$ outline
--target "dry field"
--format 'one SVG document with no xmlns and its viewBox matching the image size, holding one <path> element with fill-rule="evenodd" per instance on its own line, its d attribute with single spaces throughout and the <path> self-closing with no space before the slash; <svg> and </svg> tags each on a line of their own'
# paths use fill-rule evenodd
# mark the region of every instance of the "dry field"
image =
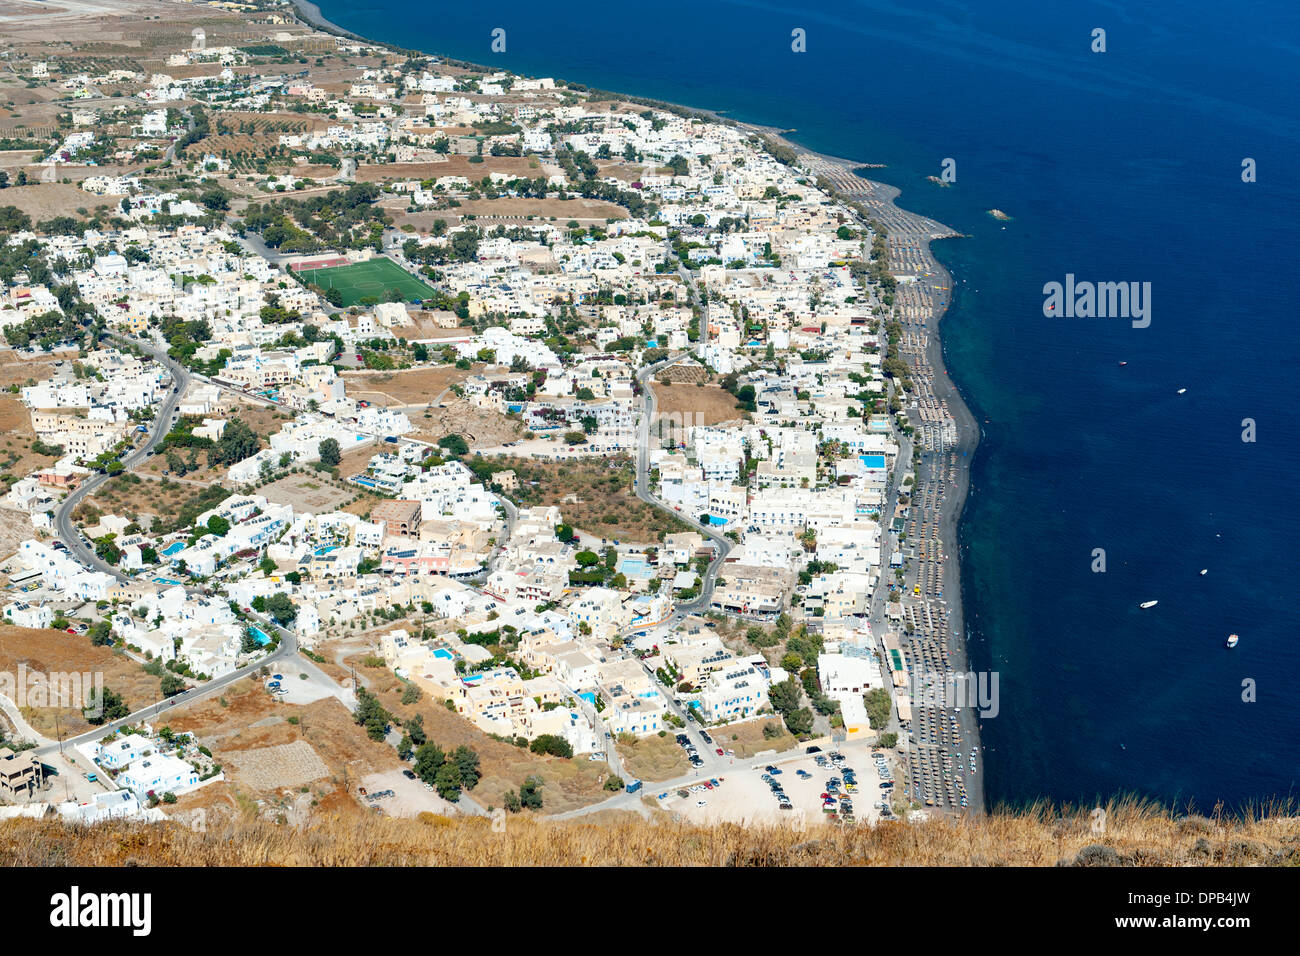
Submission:
<svg viewBox="0 0 1300 956">
<path fill-rule="evenodd" d="M 18 819 L 0 824 L 0 857 L 13 866 L 554 866 L 761 866 L 765 867 L 924 866 L 1295 866 L 1300 864 L 1300 820 L 1289 805 L 1246 815 L 1185 816 L 1134 799 L 1107 803 L 1105 835 L 1094 834 L 1088 807 L 1058 807 L 1043 803 L 1018 811 L 1000 811 L 986 817 L 941 818 L 922 823 L 839 828 L 824 824 L 802 829 L 787 826 L 691 825 L 657 813 L 649 821 L 630 814 L 603 814 L 569 822 L 550 821 L 529 813 L 508 817 L 505 835 L 495 831 L 490 820 L 424 814 L 413 820 L 338 813 L 319 814 L 310 830 L 255 819 L 251 813 L 231 824 L 198 830 L 182 825 L 103 823 L 88 840 L 83 829 L 49 819 Z"/>
<path fill-rule="evenodd" d="M 332 512 L 355 496 L 360 489 L 334 481 L 327 473 L 314 472 L 291 474 L 261 488 L 258 492 L 272 502 L 292 505 L 295 514 L 306 512 L 317 514 Z"/>
<path fill-rule="evenodd" d="M 41 158 L 42 151 L 22 150 L 5 150 L 0 152 L 0 168 L 8 172 L 10 183 L 14 181 L 18 168 L 28 166 L 35 161 Z M 0 87 L 0 95 L 3 95 L 3 89 Z"/>
<path fill-rule="evenodd" d="M 232 685 L 219 697 L 185 705 L 168 714 L 167 723 L 174 731 L 191 733 L 210 750 L 227 775 L 226 791 L 207 801 L 207 805 L 234 816 L 241 811 L 256 812 L 255 803 L 272 812 L 290 809 L 300 821 L 326 811 L 358 816 L 365 812 L 352 793 L 361 777 L 402 767 L 392 746 L 370 740 L 337 698 L 327 697 L 303 706 L 276 701 L 254 678 Z M 183 798 L 178 807 L 183 810 L 192 807 Z"/>
<path fill-rule="evenodd" d="M 72 518 L 81 524 L 93 524 L 97 521 L 96 512 L 103 514 L 116 514 L 138 522 L 147 529 L 152 529 L 156 522 L 161 522 L 162 527 L 170 527 L 184 511 L 188 511 L 192 518 L 215 505 L 212 498 L 205 504 L 199 498 L 210 489 L 225 487 L 214 481 L 206 481 L 201 478 L 139 478 L 135 475 L 121 475 L 107 482 L 76 509 Z"/>
<path fill-rule="evenodd" d="M 460 327 L 445 327 L 438 324 L 434 318 L 443 319 L 450 317 L 451 313 L 444 311 L 423 310 L 407 313 L 408 321 L 406 325 L 395 327 L 394 333 L 409 340 L 446 339 L 468 338 L 474 334 L 472 329 Z M 437 347 L 439 343 L 435 342 L 430 347 Z"/>
<path fill-rule="evenodd" d="M 676 778 L 689 772 L 690 765 L 682 748 L 677 744 L 672 730 L 665 736 L 640 737 L 629 740 L 620 739 L 617 744 L 617 750 L 627 772 L 644 781 L 654 782 Z"/>
<path fill-rule="evenodd" d="M 416 429 L 415 437 L 434 442 L 451 433 L 460 434 L 467 442 L 472 450 L 477 447 L 495 447 L 519 438 L 523 430 L 522 424 L 494 410 L 476 407 L 467 401 L 450 396 L 450 400 L 444 406 L 431 408 L 421 413 L 412 414 L 411 420 Z"/>
<path fill-rule="evenodd" d="M 505 790 L 516 789 L 531 774 L 543 778 L 543 812 L 557 813 L 588 805 L 609 796 L 601 789 L 608 765 L 581 757 L 573 759 L 535 755 L 526 749 L 493 739 L 462 717 L 448 710 L 442 701 L 423 696 L 414 704 L 401 704 L 401 694 L 406 685 L 385 668 L 363 668 L 361 662 L 366 655 L 358 654 L 345 660 L 354 665 L 372 693 L 377 694 L 384 707 L 397 718 L 404 719 L 423 713 L 423 724 L 429 739 L 447 751 L 464 743 L 479 754 L 482 777 L 477 787 L 468 793 L 482 806 L 502 806 Z"/>
<path fill-rule="evenodd" d="M 635 497 L 632 488 L 632 464 L 628 458 L 599 459 L 582 458 L 558 462 L 494 456 L 491 461 L 499 470 L 514 469 L 521 483 L 520 490 L 509 495 L 519 506 L 556 505 L 560 508 L 566 522 L 575 528 L 596 536 L 649 544 L 662 540 L 662 534 L 691 530 L 684 523 Z"/>
<path fill-rule="evenodd" d="M 624 207 L 605 201 L 582 198 L 568 199 L 549 198 L 544 200 L 533 198 L 505 197 L 492 200 L 463 200 L 454 212 L 462 216 L 473 215 L 481 219 L 492 217 L 504 217 L 524 221 L 530 216 L 537 218 L 554 218 L 558 221 L 583 220 L 603 222 L 608 219 L 628 219 L 628 212 Z"/>
<path fill-rule="evenodd" d="M 665 384 L 655 383 L 650 386 L 654 389 L 657 413 L 687 425 L 709 425 L 742 420 L 743 412 L 736 407 L 736 398 L 717 385 L 691 384 Z"/>
<path fill-rule="evenodd" d="M 383 406 L 400 406 L 423 405 L 435 402 L 448 387 L 484 370 L 487 366 L 476 364 L 469 370 L 458 369 L 453 365 L 415 368 L 397 371 L 351 371 L 343 373 L 349 396 Z"/>
<path fill-rule="evenodd" d="M 159 679 L 144 672 L 140 665 L 122 653 L 116 653 L 109 648 L 93 646 L 85 635 L 70 635 L 62 631 L 29 629 L 0 624 L 0 672 L 17 675 L 20 664 L 26 666 L 31 687 L 31 672 L 51 673 L 102 675 L 103 686 L 119 694 L 132 711 L 160 699 Z M 92 729 L 78 707 L 25 706 L 23 701 L 18 701 L 23 716 L 35 730 L 50 737 L 55 737 L 57 727 L 64 737 L 74 736 Z"/>
<path fill-rule="evenodd" d="M 0 507 L 0 559 L 7 558 L 15 553 L 21 542 L 33 536 L 33 528 L 30 518 L 27 513 Z"/>
<path fill-rule="evenodd" d="M 83 190 L 74 184 L 55 182 L 6 188 L 3 197 L 5 205 L 13 205 L 29 215 L 35 223 L 57 216 L 82 216 L 81 210 L 92 213 L 99 208 L 109 208 L 119 200 L 114 197 L 101 197 Z"/>
<path fill-rule="evenodd" d="M 709 729 L 711 734 L 721 748 L 733 750 L 737 758 L 749 758 L 758 753 L 770 751 L 783 752 L 796 746 L 799 741 L 784 729 L 783 721 L 777 716 Z M 762 731 L 768 724 L 780 729 L 780 734 L 772 739 L 765 738 Z"/>
<path fill-rule="evenodd" d="M 480 181 L 495 172 L 522 178 L 534 178 L 545 174 L 540 166 L 534 168 L 527 157 L 484 157 L 483 163 L 471 163 L 467 156 L 453 155 L 441 162 L 370 164 L 360 165 L 355 178 L 359 182 L 376 182 L 386 180 L 416 180 L 435 179 L 450 176 L 464 177 L 472 182 Z"/>
<path fill-rule="evenodd" d="M 662 371 L 655 376 L 655 382 L 662 384 L 707 384 L 712 377 L 707 369 L 693 362 L 687 363 L 683 362 L 672 366 Z"/>
<path fill-rule="evenodd" d="M 31 426 L 30 410 L 22 405 L 17 395 L 6 392 L 0 392 L 0 447 L 0 476 L 9 475 L 16 479 L 24 477 L 36 469 L 50 465 L 57 460 L 55 456 L 36 454 L 30 449 L 37 437 Z"/>
</svg>

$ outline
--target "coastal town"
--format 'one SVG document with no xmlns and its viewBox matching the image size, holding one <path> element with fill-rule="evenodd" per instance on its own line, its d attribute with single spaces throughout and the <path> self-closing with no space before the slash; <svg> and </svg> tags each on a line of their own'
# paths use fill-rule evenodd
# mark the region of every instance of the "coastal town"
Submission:
<svg viewBox="0 0 1300 956">
<path fill-rule="evenodd" d="M 0 410 L 6 429 L 0 489 L 0 816 L 56 813 L 73 822 L 174 819 L 198 827 L 243 811 L 302 826 L 319 813 L 584 816 L 609 810 L 703 821 L 860 827 L 983 810 L 979 716 L 997 708 L 966 666 L 956 533 L 976 428 L 944 369 L 937 331 L 951 288 L 928 245 L 954 232 L 893 205 L 896 191 L 855 173 L 862 164 L 807 153 L 772 131 L 664 104 L 388 47 L 311 23 L 289 3 L 189 4 L 135 0 L 118 9 L 72 1 L 57 43 L 40 17 L 0 16 Z"/>
</svg>

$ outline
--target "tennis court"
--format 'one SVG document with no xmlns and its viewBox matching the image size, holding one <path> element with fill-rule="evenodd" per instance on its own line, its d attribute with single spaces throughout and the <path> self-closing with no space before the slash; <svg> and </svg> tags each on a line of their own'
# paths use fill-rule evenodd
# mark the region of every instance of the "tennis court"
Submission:
<svg viewBox="0 0 1300 956">
<path fill-rule="evenodd" d="M 379 302 L 386 300 L 386 293 L 392 289 L 398 289 L 404 301 L 411 302 L 432 297 L 433 291 L 427 284 L 411 275 L 389 259 L 378 257 L 371 260 L 350 265 L 299 271 L 298 275 L 307 283 L 322 290 L 333 288 L 338 289 L 342 297 L 340 305 L 346 307 L 358 304 L 362 299 L 369 298 Z"/>
</svg>

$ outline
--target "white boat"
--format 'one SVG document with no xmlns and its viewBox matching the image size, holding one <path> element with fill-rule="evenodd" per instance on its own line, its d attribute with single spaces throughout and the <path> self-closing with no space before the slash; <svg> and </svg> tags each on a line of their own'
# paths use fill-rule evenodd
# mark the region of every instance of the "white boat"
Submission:
<svg viewBox="0 0 1300 956">
<path fill-rule="evenodd" d="M 1180 388 L 1177 393 L 1178 394 L 1180 395 L 1185 393 L 1186 392 L 1186 388 Z"/>
<path fill-rule="evenodd" d="M 1208 573 L 1208 569 L 1203 569 L 1198 573 L 1202 576 L 1203 576 Z"/>
<path fill-rule="evenodd" d="M 1227 649 L 1236 647 L 1239 641 L 1239 638 L 1237 634 L 1230 634 L 1226 642 Z"/>
<path fill-rule="evenodd" d="M 1156 605 L 1158 602 L 1157 600 L 1154 600 L 1141 603 L 1140 606 L 1143 609 L 1147 609 Z"/>
</svg>

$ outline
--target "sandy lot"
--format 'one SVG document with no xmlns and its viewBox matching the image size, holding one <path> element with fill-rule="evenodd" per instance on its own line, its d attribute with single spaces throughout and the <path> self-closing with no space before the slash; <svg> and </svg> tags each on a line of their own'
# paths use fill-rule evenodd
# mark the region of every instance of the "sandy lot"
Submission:
<svg viewBox="0 0 1300 956">
<path fill-rule="evenodd" d="M 628 212 L 624 207 L 608 202 L 583 198 L 567 199 L 550 198 L 545 199 L 505 197 L 494 200 L 465 200 L 453 211 L 461 215 L 472 214 L 479 218 L 496 217 L 505 217 L 524 220 L 531 216 L 535 219 L 553 217 L 559 222 L 570 220 L 597 220 L 603 223 L 607 219 L 628 219 Z"/>
<path fill-rule="evenodd" d="M 635 497 L 632 489 L 633 465 L 626 456 L 604 458 L 587 456 L 561 462 L 509 457 L 492 461 L 515 471 L 522 487 L 509 495 L 519 506 L 555 505 L 561 508 L 565 521 L 576 528 L 596 536 L 649 544 L 661 541 L 660 534 L 688 530 L 685 524 Z"/>
<path fill-rule="evenodd" d="M 85 191 L 71 183 L 53 182 L 22 186 L 12 186 L 4 190 L 4 204 L 15 206 L 30 216 L 35 223 L 60 215 L 79 216 L 82 209 L 92 214 L 98 208 L 109 208 L 119 200 L 114 197 L 102 197 Z"/>
<path fill-rule="evenodd" d="M 445 815 L 452 815 L 465 812 L 465 806 L 442 799 L 435 790 L 427 790 L 424 783 L 418 779 L 413 780 L 406 778 L 401 770 L 391 770 L 383 773 L 367 775 L 361 782 L 371 796 L 391 790 L 392 796 L 379 797 L 372 801 L 360 796 L 363 804 L 374 807 L 383 814 L 396 817 L 414 817 L 424 812 Z"/>
<path fill-rule="evenodd" d="M 476 364 L 469 370 L 458 369 L 453 365 L 417 368 L 397 371 L 352 371 L 343 373 L 349 396 L 385 406 L 425 405 L 437 401 L 448 387 L 484 370 L 487 366 Z"/>
<path fill-rule="evenodd" d="M 627 772 L 638 778 L 648 782 L 672 779 L 683 776 L 690 771 L 690 765 L 682 748 L 676 744 L 675 736 L 671 733 L 665 737 L 654 736 L 639 738 L 633 743 L 618 742 L 617 747 L 618 753 Z"/>
<path fill-rule="evenodd" d="M 305 705 L 294 705 L 272 697 L 259 679 L 238 682 L 218 697 L 181 707 L 168 714 L 168 725 L 175 731 L 194 733 L 226 771 L 228 783 L 214 785 L 214 792 L 201 800 L 209 810 L 209 820 L 224 813 L 255 812 L 284 815 L 289 822 L 302 822 L 321 812 L 360 814 L 366 812 L 354 797 L 357 781 L 370 774 L 401 768 L 393 747 L 369 739 L 340 701 L 331 696 Z M 319 772 L 308 751 L 325 767 L 327 775 L 297 785 L 267 776 L 268 754 L 293 754 L 298 775 Z M 191 802 L 182 800 L 179 809 L 191 809 Z M 281 749 L 298 743 L 296 750 Z M 282 668 L 288 677 L 289 661 Z"/>
<path fill-rule="evenodd" d="M 333 511 L 356 495 L 357 489 L 334 481 L 328 473 L 293 474 L 262 487 L 259 492 L 272 502 L 291 505 L 295 513 L 308 512 L 319 514 Z M 373 453 L 372 447 L 368 452 Z"/>
<path fill-rule="evenodd" d="M 411 419 L 417 430 L 413 437 L 435 442 L 448 434 L 455 433 L 464 437 L 472 449 L 479 447 L 494 447 L 516 439 L 524 432 L 522 424 L 493 410 L 477 407 L 466 401 L 448 396 L 452 399 L 441 407 L 431 408 L 422 413 L 412 414 Z"/>
<path fill-rule="evenodd" d="M 692 384 L 681 384 L 669 385 L 656 383 L 651 385 L 656 397 L 656 410 L 662 423 L 657 427 L 681 429 L 696 425 L 714 425 L 719 423 L 740 421 L 743 417 L 741 410 L 736 408 L 736 398 L 716 385 Z"/>
</svg>

